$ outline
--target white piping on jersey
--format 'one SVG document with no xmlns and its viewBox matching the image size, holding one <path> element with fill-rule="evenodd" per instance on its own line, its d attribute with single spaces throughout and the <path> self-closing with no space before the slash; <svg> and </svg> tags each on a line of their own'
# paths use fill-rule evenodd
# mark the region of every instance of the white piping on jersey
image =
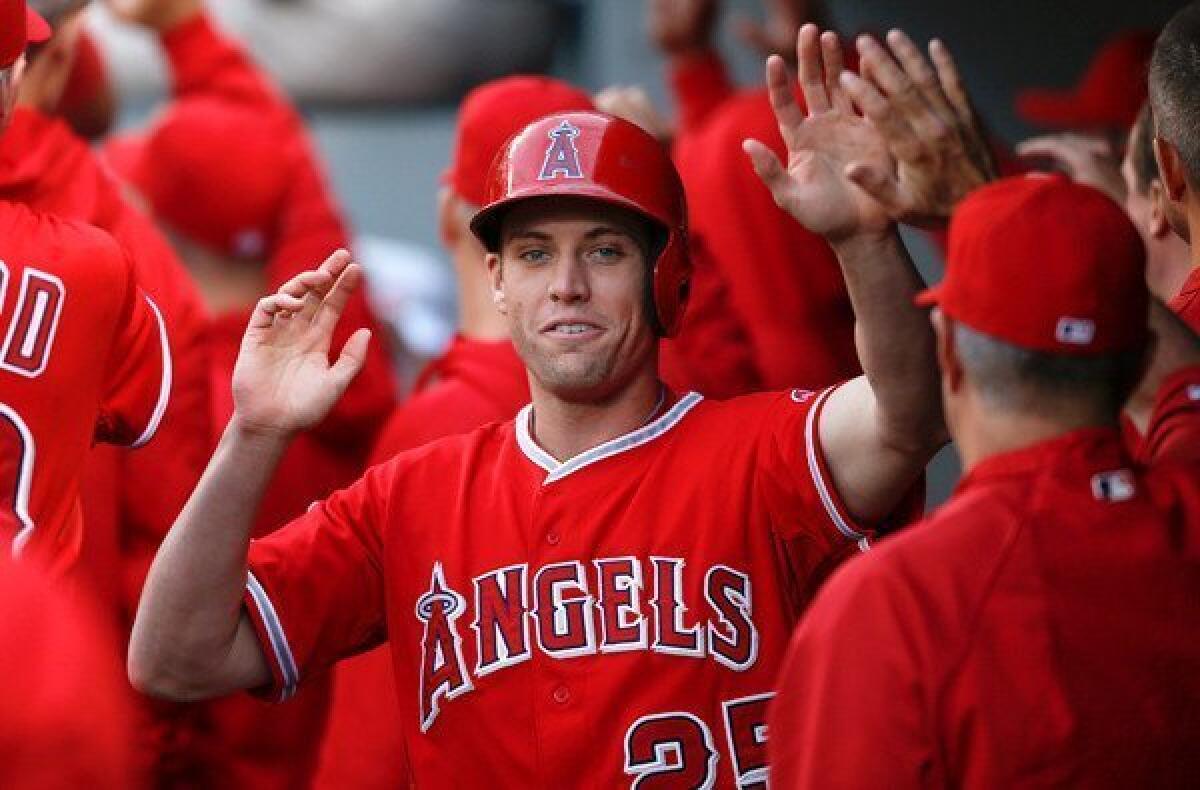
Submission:
<svg viewBox="0 0 1200 790">
<path fill-rule="evenodd" d="M 276 663 L 280 670 L 283 680 L 283 687 L 278 698 L 279 702 L 285 701 L 294 694 L 298 683 L 298 671 L 285 632 L 269 597 L 253 573 L 248 571 L 247 576 L 247 588 L 258 610 L 267 632 Z"/>
<path fill-rule="evenodd" d="M 816 415 L 821 411 L 825 401 L 836 387 L 832 387 L 821 393 L 807 415 L 805 429 L 805 443 L 807 460 L 811 476 L 821 501 L 832 522 L 843 535 L 851 540 L 860 541 L 859 546 L 860 550 L 865 550 L 864 545 L 867 537 L 851 527 L 837 510 L 825 481 L 822 476 L 818 459 L 815 436 L 816 424 Z"/>
<path fill-rule="evenodd" d="M 146 295 L 145 300 L 152 310 L 154 314 L 158 325 L 162 355 L 163 374 L 161 379 L 159 396 L 149 422 L 140 436 L 129 446 L 136 448 L 143 446 L 155 435 L 168 404 L 173 379 L 172 360 L 168 335 L 162 315 L 156 304 Z"/>
<path fill-rule="evenodd" d="M 17 487 L 13 509 L 22 526 L 11 542 L 11 556 L 15 559 L 19 558 L 25 546 L 31 538 L 36 525 L 29 512 L 32 481 L 36 458 L 36 445 L 31 432 L 19 414 L 6 404 L 0 403 L 0 413 L 14 425 L 20 434 L 22 441 L 22 453 L 19 462 Z"/>
<path fill-rule="evenodd" d="M 529 459 L 549 473 L 542 485 L 552 483 L 596 462 L 632 449 L 654 440 L 674 427 L 704 397 L 698 393 L 690 392 L 659 418 L 629 433 L 605 442 L 560 463 L 538 445 L 530 434 L 529 425 L 532 412 L 532 404 L 526 405 L 518 414 L 515 422 L 518 445 Z"/>
</svg>

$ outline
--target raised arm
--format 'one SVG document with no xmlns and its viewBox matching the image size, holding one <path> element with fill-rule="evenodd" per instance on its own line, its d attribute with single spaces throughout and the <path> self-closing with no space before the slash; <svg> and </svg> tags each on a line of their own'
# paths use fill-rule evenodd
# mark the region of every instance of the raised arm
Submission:
<svg viewBox="0 0 1200 790">
<path fill-rule="evenodd" d="M 773 56 L 767 63 L 767 86 L 790 157 L 786 169 L 762 143 L 747 140 L 745 149 L 779 205 L 810 230 L 824 236 L 835 251 L 842 268 L 856 316 L 856 345 L 865 375 L 838 388 L 827 401 L 820 425 L 820 438 L 835 485 L 853 516 L 869 521 L 888 515 L 945 439 L 932 332 L 925 314 L 914 306 L 913 297 L 924 286 L 898 236 L 886 209 L 856 184 L 853 174 L 895 172 L 895 163 L 873 124 L 858 115 L 843 85 L 841 51 L 837 36 L 807 24 L 800 32 L 797 45 L 800 81 L 808 110 L 807 115 L 797 106 L 783 59 Z"/>
<path fill-rule="evenodd" d="M 338 251 L 315 270 L 298 275 L 258 303 L 244 337 L 233 377 L 234 414 L 207 469 L 159 550 L 147 578 L 130 643 L 128 666 L 132 684 L 146 693 L 179 700 L 200 699 L 267 684 L 270 679 L 268 665 L 241 602 L 247 576 L 246 560 L 253 518 L 266 485 L 291 438 L 324 418 L 363 365 L 370 334 L 366 329 L 353 334 L 334 363 L 327 361 L 333 329 L 361 274 L 345 251 Z"/>
</svg>

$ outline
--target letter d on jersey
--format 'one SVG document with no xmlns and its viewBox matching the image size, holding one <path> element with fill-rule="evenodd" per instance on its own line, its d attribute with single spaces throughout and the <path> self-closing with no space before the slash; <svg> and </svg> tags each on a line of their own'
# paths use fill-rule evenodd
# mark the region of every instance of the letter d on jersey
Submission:
<svg viewBox="0 0 1200 790">
<path fill-rule="evenodd" d="M 453 699 L 472 690 L 473 686 L 467 673 L 461 647 L 461 639 L 456 624 L 457 619 L 466 610 L 466 602 L 462 596 L 447 586 L 441 563 L 434 563 L 429 591 L 417 600 L 416 615 L 425 625 L 422 643 L 422 666 L 420 686 L 421 731 L 427 733 L 440 712 L 439 702 L 440 698 Z"/>
</svg>

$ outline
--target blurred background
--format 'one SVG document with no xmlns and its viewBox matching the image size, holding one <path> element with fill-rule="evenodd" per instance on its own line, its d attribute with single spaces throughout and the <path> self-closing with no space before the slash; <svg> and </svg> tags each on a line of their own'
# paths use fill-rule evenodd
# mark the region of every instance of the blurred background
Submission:
<svg viewBox="0 0 1200 790">
<path fill-rule="evenodd" d="M 309 121 L 335 190 L 357 231 L 362 256 L 403 265 L 370 265 L 377 308 L 401 324 L 404 338 L 418 356 L 434 356 L 453 333 L 453 277 L 439 247 L 434 198 L 451 149 L 456 104 L 466 89 L 487 79 L 509 73 L 546 72 L 595 91 L 614 85 L 641 86 L 666 116 L 673 112 L 662 59 L 646 35 L 645 0 L 209 0 L 222 25 L 242 39 L 262 65 L 289 92 Z M 951 0 L 830 0 L 826 9 L 835 29 L 844 34 L 902 28 L 921 43 L 936 35 L 949 44 L 985 122 L 996 137 L 1010 146 L 1042 130 L 1029 125 L 1016 110 L 1016 96 L 1024 88 L 1071 89 L 1079 85 L 1094 56 L 1113 36 L 1129 30 L 1155 31 L 1182 3 L 1169 1 L 1025 0 L 986 4 Z M 120 125 L 140 123 L 164 94 L 164 72 L 158 46 L 144 33 L 115 23 L 101 4 L 94 4 L 89 22 L 121 99 Z M 750 85 L 761 80 L 761 56 L 735 34 L 738 19 L 763 19 L 762 0 L 724 0 L 720 28 L 720 51 L 737 81 Z M 940 455 L 930 475 L 930 503 L 943 499 L 958 476 L 952 451 Z M 938 280 L 941 266 L 936 249 L 921 233 L 905 235 L 927 279 Z"/>
</svg>

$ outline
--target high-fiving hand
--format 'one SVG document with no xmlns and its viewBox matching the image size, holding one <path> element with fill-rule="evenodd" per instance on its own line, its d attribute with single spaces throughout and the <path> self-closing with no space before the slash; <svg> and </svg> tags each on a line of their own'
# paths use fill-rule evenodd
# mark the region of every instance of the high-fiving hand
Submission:
<svg viewBox="0 0 1200 790">
<path fill-rule="evenodd" d="M 808 114 L 796 102 L 792 81 L 783 59 L 776 55 L 766 61 L 767 90 L 789 155 L 786 169 L 770 148 L 756 140 L 746 140 L 743 146 L 760 178 L 769 188 L 777 204 L 808 229 L 825 237 L 832 244 L 863 234 L 881 235 L 889 231 L 893 222 L 884 207 L 857 184 L 863 171 L 890 173 L 896 168 L 878 131 L 870 121 L 858 115 L 843 85 L 844 76 L 841 45 L 835 33 L 820 34 L 815 24 L 802 26 L 797 39 L 799 78 Z"/>
<path fill-rule="evenodd" d="M 856 183 L 882 203 L 894 219 L 921 226 L 941 225 L 948 219 L 957 203 L 971 191 L 996 177 L 996 169 L 988 144 L 948 49 L 936 39 L 929 46 L 931 65 L 907 35 L 896 29 L 887 34 L 887 49 L 871 36 L 860 36 L 857 43 L 860 60 L 860 75 L 845 74 L 843 86 L 866 117 L 879 129 L 897 166 L 893 171 L 860 169 L 852 175 Z"/>
<path fill-rule="evenodd" d="M 359 329 L 349 339 L 332 365 L 329 358 L 332 334 L 350 296 L 361 280 L 361 271 L 345 250 L 336 251 L 315 270 L 304 272 L 289 280 L 275 293 L 258 301 L 244 336 L 233 375 L 234 418 L 245 431 L 289 437 L 320 422 L 338 400 L 363 365 L 370 336 L 368 329 Z"/>
<path fill-rule="evenodd" d="M 145 27 L 160 33 L 165 32 L 200 14 L 204 9 L 203 0 L 106 0 L 106 4 L 113 15 L 124 22 Z"/>
</svg>

